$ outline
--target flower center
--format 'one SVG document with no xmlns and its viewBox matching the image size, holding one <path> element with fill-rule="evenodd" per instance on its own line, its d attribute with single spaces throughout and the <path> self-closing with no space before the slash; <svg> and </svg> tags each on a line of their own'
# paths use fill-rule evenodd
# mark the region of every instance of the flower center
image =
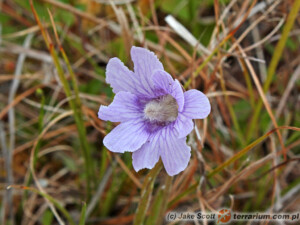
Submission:
<svg viewBox="0 0 300 225">
<path fill-rule="evenodd" d="M 148 102 L 145 107 L 144 110 L 144 117 L 152 122 L 161 122 L 159 123 L 166 122 L 171 122 L 175 121 L 178 115 L 178 105 L 176 100 L 172 96 L 168 94 L 160 97 L 158 99 L 154 99 Z"/>
</svg>

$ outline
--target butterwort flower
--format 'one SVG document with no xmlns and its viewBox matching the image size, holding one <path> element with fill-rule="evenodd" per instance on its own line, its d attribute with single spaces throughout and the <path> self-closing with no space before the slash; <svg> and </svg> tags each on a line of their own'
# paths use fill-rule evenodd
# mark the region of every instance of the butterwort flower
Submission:
<svg viewBox="0 0 300 225">
<path fill-rule="evenodd" d="M 134 169 L 138 171 L 144 168 L 152 169 L 159 160 L 161 158 L 167 173 L 171 176 L 175 175 L 182 171 L 187 167 L 191 154 L 191 149 L 186 143 L 186 137 L 193 129 L 194 125 L 192 120 L 206 118 L 210 112 L 211 108 L 208 98 L 201 92 L 197 90 L 191 90 L 184 92 L 178 80 L 174 80 L 164 69 L 163 66 L 154 53 L 144 48 L 136 47 L 132 47 L 131 52 L 131 57 L 134 64 L 134 72 L 130 71 L 118 58 L 113 58 L 109 60 L 106 70 L 106 82 L 110 84 L 116 94 L 112 103 L 108 106 L 100 106 L 98 117 L 102 120 L 121 123 L 105 136 L 103 143 L 110 151 L 119 153 L 132 152 L 133 164 Z"/>
</svg>

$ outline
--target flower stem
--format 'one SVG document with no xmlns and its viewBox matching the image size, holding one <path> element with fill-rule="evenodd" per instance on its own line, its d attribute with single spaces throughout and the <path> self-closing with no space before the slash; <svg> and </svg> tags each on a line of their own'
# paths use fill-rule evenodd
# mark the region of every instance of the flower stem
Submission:
<svg viewBox="0 0 300 225">
<path fill-rule="evenodd" d="M 166 209 L 167 209 L 167 205 L 168 199 L 172 184 L 172 177 L 167 174 L 166 173 L 165 183 L 162 185 L 160 187 L 156 194 L 155 198 L 152 205 L 150 214 L 147 220 L 146 225 L 150 225 L 154 224 L 159 225 L 163 223 Z"/>
<path fill-rule="evenodd" d="M 160 160 L 156 165 L 148 174 L 145 179 L 141 192 L 141 197 L 136 213 L 134 223 L 134 225 L 140 225 L 144 224 L 144 220 L 148 209 L 152 194 L 154 183 L 157 176 L 162 168 L 162 163 Z"/>
</svg>

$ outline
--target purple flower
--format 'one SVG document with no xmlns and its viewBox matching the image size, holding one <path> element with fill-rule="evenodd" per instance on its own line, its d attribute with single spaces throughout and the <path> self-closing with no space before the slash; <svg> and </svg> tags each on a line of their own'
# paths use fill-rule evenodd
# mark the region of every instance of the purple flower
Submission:
<svg viewBox="0 0 300 225">
<path fill-rule="evenodd" d="M 186 145 L 186 137 L 193 129 L 193 123 L 192 119 L 202 119 L 207 117 L 211 109 L 208 98 L 201 92 L 197 90 L 191 90 L 184 92 L 178 80 L 174 80 L 164 69 L 162 65 L 154 53 L 146 49 L 138 47 L 132 47 L 131 51 L 131 55 L 134 66 L 134 72 L 130 71 L 118 58 L 113 58 L 109 60 L 106 70 L 106 82 L 110 84 L 113 90 L 116 95 L 112 103 L 108 106 L 100 106 L 98 117 L 103 120 L 108 120 L 114 122 L 122 122 L 117 126 L 104 138 L 103 144 L 112 152 L 124 153 L 126 151 L 132 152 L 133 166 L 136 171 L 145 168 L 152 169 L 161 157 L 162 161 L 167 172 L 171 176 L 176 175 L 187 167 L 191 155 L 190 147 Z"/>
</svg>

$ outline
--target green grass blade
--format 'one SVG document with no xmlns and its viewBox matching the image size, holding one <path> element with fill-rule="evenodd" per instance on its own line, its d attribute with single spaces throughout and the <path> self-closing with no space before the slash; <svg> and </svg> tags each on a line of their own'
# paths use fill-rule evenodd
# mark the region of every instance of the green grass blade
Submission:
<svg viewBox="0 0 300 225">
<path fill-rule="evenodd" d="M 75 101 L 71 98 L 72 94 L 71 88 L 66 79 L 64 71 L 60 63 L 58 55 L 53 45 L 49 39 L 39 18 L 31 0 L 30 2 L 32 11 L 34 15 L 39 27 L 41 31 L 45 42 L 48 48 L 52 58 L 55 66 L 57 70 L 57 73 L 61 82 L 66 95 L 69 99 L 69 104 L 71 108 L 74 113 L 74 117 L 76 125 L 78 129 L 79 138 L 83 156 L 84 157 L 84 161 L 86 176 L 87 195 L 88 201 L 91 196 L 92 186 L 95 182 L 95 179 L 93 179 L 93 164 L 92 156 L 90 152 L 90 147 L 88 143 L 87 138 L 86 131 L 81 111 L 81 103 L 79 97 L 79 93 L 77 85 L 75 76 L 73 72 L 68 59 L 62 48 L 60 48 L 70 74 L 72 79 L 73 87 L 75 91 Z"/>
<path fill-rule="evenodd" d="M 53 204 L 64 216 L 68 221 L 70 225 L 75 225 L 75 223 L 74 221 L 66 209 L 55 199 L 49 195 L 38 190 L 34 188 L 30 187 L 22 186 L 12 185 L 7 187 L 8 189 L 11 188 L 26 190 L 30 191 L 42 196 L 43 197 Z"/>
<path fill-rule="evenodd" d="M 294 24 L 297 17 L 297 15 L 300 9 L 300 0 L 295 0 L 291 10 L 289 14 L 280 39 L 275 48 L 274 53 L 269 66 L 268 68 L 267 77 L 265 82 L 263 86 L 263 89 L 265 93 L 268 91 L 274 76 L 278 64 L 281 58 L 284 49 L 291 30 Z M 258 121 L 263 104 L 262 100 L 260 100 L 256 106 L 253 116 L 253 117 L 250 123 L 247 136 L 248 143 L 251 139 Z"/>
<path fill-rule="evenodd" d="M 291 130 L 300 131 L 300 128 L 294 127 L 284 126 L 273 129 L 250 144 L 234 155 L 229 159 L 216 168 L 211 171 L 207 176 L 208 179 L 213 177 L 216 174 L 222 171 L 227 167 L 243 156 L 252 149 L 266 139 L 270 135 L 278 130 L 285 129 Z M 169 202 L 168 207 L 172 206 L 174 204 L 178 201 L 183 197 L 195 190 L 198 184 L 197 182 L 191 186 L 183 192 L 181 193 L 172 200 Z"/>
<path fill-rule="evenodd" d="M 79 225 L 85 225 L 86 213 L 86 204 L 87 203 L 83 202 L 81 213 L 79 223 Z"/>
</svg>

